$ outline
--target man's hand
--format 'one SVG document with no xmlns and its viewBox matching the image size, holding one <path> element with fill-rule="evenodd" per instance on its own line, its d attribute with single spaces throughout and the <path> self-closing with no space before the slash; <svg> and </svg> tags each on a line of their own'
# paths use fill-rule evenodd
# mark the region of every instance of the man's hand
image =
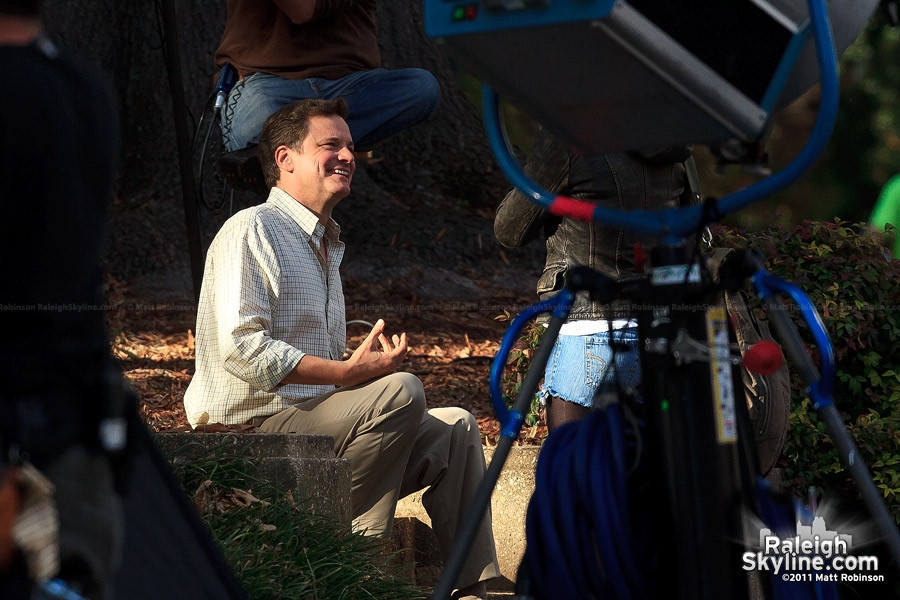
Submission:
<svg viewBox="0 0 900 600">
<path fill-rule="evenodd" d="M 319 358 L 308 354 L 303 356 L 297 366 L 282 380 L 281 384 L 306 384 L 311 385 L 326 384 L 335 385 L 340 387 L 357 385 L 394 372 L 404 360 L 408 350 L 406 334 L 393 335 L 391 341 L 384 333 L 385 322 L 379 319 L 363 342 L 345 362 Z"/>
<path fill-rule="evenodd" d="M 384 333 L 385 322 L 379 318 L 369 334 L 347 361 L 347 385 L 355 385 L 394 372 L 405 359 L 408 349 L 406 334 L 395 335 L 389 340 Z"/>
</svg>

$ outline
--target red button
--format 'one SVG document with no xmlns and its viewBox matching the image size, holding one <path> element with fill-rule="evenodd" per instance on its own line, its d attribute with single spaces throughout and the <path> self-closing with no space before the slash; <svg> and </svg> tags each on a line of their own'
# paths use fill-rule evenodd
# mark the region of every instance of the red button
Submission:
<svg viewBox="0 0 900 600">
<path fill-rule="evenodd" d="M 465 12 L 465 16 L 466 20 L 474 20 L 477 16 L 478 6 L 473 4 L 466 7 Z"/>
</svg>

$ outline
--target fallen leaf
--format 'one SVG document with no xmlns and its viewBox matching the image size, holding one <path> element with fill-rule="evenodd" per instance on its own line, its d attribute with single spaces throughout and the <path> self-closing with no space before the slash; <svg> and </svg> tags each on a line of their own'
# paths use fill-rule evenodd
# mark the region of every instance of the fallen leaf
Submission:
<svg viewBox="0 0 900 600">
<path fill-rule="evenodd" d="M 261 501 L 248 491 L 233 487 L 232 490 L 233 496 L 236 503 L 242 506 L 249 506 L 254 503 Z"/>
<path fill-rule="evenodd" d="M 207 491 L 215 484 L 210 480 L 206 480 L 200 484 L 193 494 L 193 503 L 198 512 L 202 513 L 205 512 L 205 508 L 212 499 L 212 494 Z"/>
</svg>

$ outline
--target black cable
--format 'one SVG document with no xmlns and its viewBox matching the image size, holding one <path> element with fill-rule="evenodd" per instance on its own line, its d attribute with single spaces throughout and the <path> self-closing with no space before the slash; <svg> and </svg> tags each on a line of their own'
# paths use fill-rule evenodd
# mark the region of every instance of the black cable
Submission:
<svg viewBox="0 0 900 600">
<path fill-rule="evenodd" d="M 216 94 L 214 89 L 210 94 L 204 106 L 199 122 L 197 122 L 192 139 L 191 149 L 192 153 L 196 150 L 196 141 L 199 139 L 202 125 L 210 109 L 210 105 L 214 102 Z"/>
<path fill-rule="evenodd" d="M 197 187 L 197 195 L 200 202 L 210 212 L 217 213 L 222 209 L 225 203 L 228 189 L 227 183 L 222 185 L 221 196 L 218 202 L 213 202 L 208 199 L 204 192 L 204 188 L 203 175 L 205 167 L 205 161 L 206 153 L 209 147 L 209 141 L 213 130 L 217 125 L 217 119 L 211 119 L 208 126 L 200 152 L 198 168 L 198 174 L 196 183 Z"/>
<path fill-rule="evenodd" d="M 156 27 L 159 40 L 157 45 L 148 42 L 148 47 L 152 50 L 162 50 L 164 60 L 168 65 L 167 39 L 164 22 L 163 10 L 159 0 L 153 0 L 156 16 Z M 191 129 L 195 129 L 199 132 L 201 124 L 197 120 L 190 107 L 185 105 L 186 114 L 191 124 Z M 193 150 L 193 138 L 192 140 L 192 152 Z"/>
<path fill-rule="evenodd" d="M 166 40 L 163 12 L 160 0 L 153 0 L 153 3 L 156 15 L 156 26 L 158 37 L 158 45 L 149 45 L 151 50 L 161 50 L 163 53 L 165 61 L 169 59 L 166 53 Z"/>
</svg>

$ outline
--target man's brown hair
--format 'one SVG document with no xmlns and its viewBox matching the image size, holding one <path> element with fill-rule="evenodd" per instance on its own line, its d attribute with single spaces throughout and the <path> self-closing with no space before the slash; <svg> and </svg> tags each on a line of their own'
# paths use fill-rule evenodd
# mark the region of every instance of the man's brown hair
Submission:
<svg viewBox="0 0 900 600">
<path fill-rule="evenodd" d="M 333 100 L 307 99 L 298 101 L 280 108 L 267 118 L 263 126 L 258 148 L 259 157 L 267 188 L 273 188 L 280 178 L 279 168 L 275 161 L 275 150 L 283 145 L 296 151 L 299 150 L 308 132 L 309 118 L 317 116 L 339 116 L 346 119 L 347 107 L 345 99 L 337 98 Z"/>
</svg>

